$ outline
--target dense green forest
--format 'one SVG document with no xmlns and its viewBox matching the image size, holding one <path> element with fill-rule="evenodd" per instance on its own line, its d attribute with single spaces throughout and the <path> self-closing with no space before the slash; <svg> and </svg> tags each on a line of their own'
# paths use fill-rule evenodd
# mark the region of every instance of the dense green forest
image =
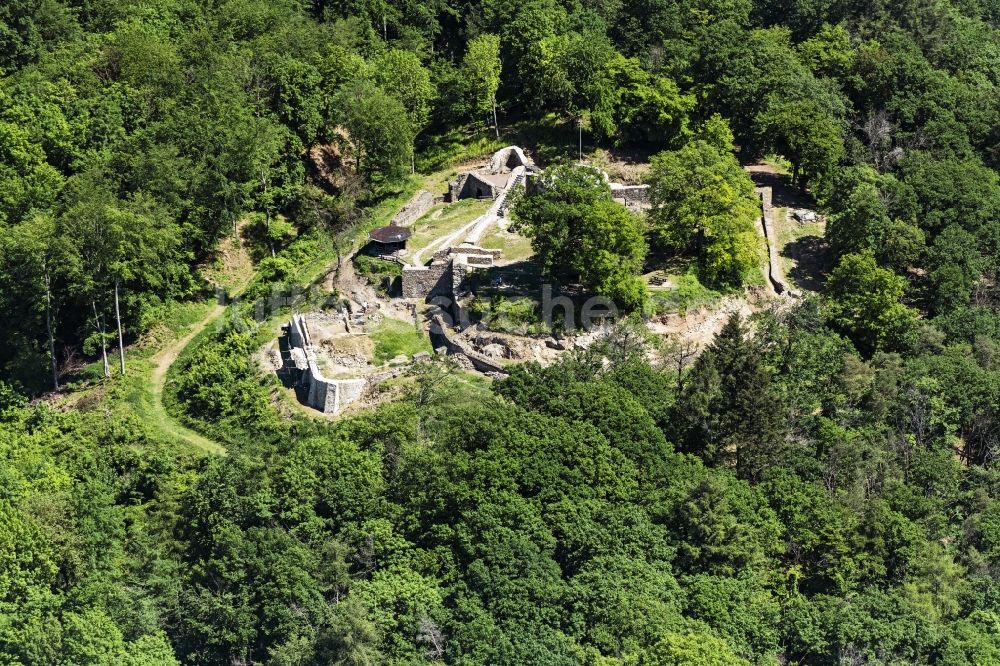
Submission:
<svg viewBox="0 0 1000 666">
<path fill-rule="evenodd" d="M 795 665 L 1000 664 L 1000 6 L 997 0 L 695 0 L 466 2 L 391 0 L 4 0 L 0 19 L 0 664 L 277 664 Z M 514 211 L 548 277 L 612 297 L 631 311 L 603 341 L 550 366 L 516 365 L 505 380 L 472 382 L 443 363 L 420 365 L 393 402 L 332 422 L 283 413 L 252 357 L 266 337 L 251 299 L 300 282 L 299 266 L 341 254 L 353 233 L 412 190 L 413 174 L 439 170 L 502 139 L 527 139 L 552 180 L 547 192 L 519 200 Z M 658 257 L 687 254 L 704 286 L 737 290 L 758 263 L 749 231 L 759 212 L 743 164 L 767 154 L 787 161 L 792 181 L 828 218 L 829 271 L 821 292 L 747 321 L 735 315 L 697 359 L 649 364 L 641 321 L 648 297 L 635 275 Z M 227 450 L 215 456 L 181 444 L 146 416 L 140 377 L 145 350 L 216 289 L 206 275 L 240 223 L 257 261 L 243 300 L 185 349 L 167 377 L 164 401 L 174 418 Z M 653 210 L 644 219 L 616 207 L 599 179 L 572 164 L 579 136 L 587 145 L 648 153 Z M 317 146 L 329 157 L 321 170 L 311 155 Z"/>
</svg>

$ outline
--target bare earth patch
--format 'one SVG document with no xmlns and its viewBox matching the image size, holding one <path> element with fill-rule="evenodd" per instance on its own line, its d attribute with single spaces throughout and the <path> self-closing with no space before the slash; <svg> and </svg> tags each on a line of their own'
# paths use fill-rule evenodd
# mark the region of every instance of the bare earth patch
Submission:
<svg viewBox="0 0 1000 666">
<path fill-rule="evenodd" d="M 218 286 L 233 294 L 240 292 L 244 289 L 253 277 L 255 270 L 253 262 L 242 238 L 243 231 L 250 221 L 247 217 L 237 223 L 236 228 L 221 241 L 213 259 L 209 260 L 202 268 L 202 273 L 209 282 Z"/>
</svg>

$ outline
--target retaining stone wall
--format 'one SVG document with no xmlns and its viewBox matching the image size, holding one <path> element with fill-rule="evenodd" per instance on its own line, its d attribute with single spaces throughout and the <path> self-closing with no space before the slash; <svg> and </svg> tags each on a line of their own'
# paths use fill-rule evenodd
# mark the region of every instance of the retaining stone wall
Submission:
<svg viewBox="0 0 1000 666">
<path fill-rule="evenodd" d="M 773 225 L 772 188 L 768 187 L 763 187 L 756 190 L 761 199 L 762 209 L 761 222 L 767 244 L 768 258 L 768 279 L 777 294 L 795 297 L 799 296 L 798 292 L 792 289 L 783 279 L 776 245 L 777 239 L 775 230 Z"/>
<path fill-rule="evenodd" d="M 408 226 L 425 214 L 431 208 L 438 203 L 444 198 L 436 196 L 432 193 L 425 190 L 421 190 L 393 217 L 391 224 L 399 226 Z"/>
<path fill-rule="evenodd" d="M 368 384 L 368 380 L 363 378 L 340 380 L 325 379 L 316 363 L 309 332 L 304 318 L 300 315 L 294 315 L 288 327 L 290 347 L 301 349 L 306 362 L 299 380 L 300 384 L 308 387 L 307 404 L 311 407 L 328 414 L 339 414 L 342 409 L 362 396 Z"/>
<path fill-rule="evenodd" d="M 453 299 L 468 271 L 474 268 L 489 268 L 501 255 L 501 250 L 462 245 L 441 250 L 435 253 L 429 266 L 404 266 L 402 278 L 402 297 L 407 298 L 432 298 L 436 296 L 443 296 Z"/>
<path fill-rule="evenodd" d="M 624 200 L 626 206 L 633 207 L 642 207 L 650 205 L 649 185 L 621 185 L 616 183 L 611 185 L 612 198 Z"/>
<path fill-rule="evenodd" d="M 303 318 L 299 315 L 294 315 L 289 327 L 290 348 L 301 348 L 304 350 L 311 346 L 308 331 Z"/>
<path fill-rule="evenodd" d="M 404 266 L 402 276 L 402 297 L 407 298 L 428 298 L 439 295 L 450 296 L 451 278 L 450 280 L 451 267 L 450 262 L 446 263 L 433 263 L 429 266 Z"/>
</svg>

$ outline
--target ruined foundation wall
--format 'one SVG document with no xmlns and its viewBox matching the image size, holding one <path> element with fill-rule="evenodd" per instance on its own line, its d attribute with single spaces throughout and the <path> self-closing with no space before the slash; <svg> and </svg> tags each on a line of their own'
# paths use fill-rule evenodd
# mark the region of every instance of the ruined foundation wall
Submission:
<svg viewBox="0 0 1000 666">
<path fill-rule="evenodd" d="M 451 203 L 457 202 L 460 198 L 461 194 L 470 175 L 469 172 L 459 174 L 456 180 L 449 183 L 448 201 Z"/>
<path fill-rule="evenodd" d="M 616 199 L 624 200 L 626 205 L 632 207 L 641 207 L 650 205 L 650 200 L 649 185 L 627 185 L 611 184 L 612 197 Z"/>
<path fill-rule="evenodd" d="M 756 188 L 761 200 L 762 210 L 761 222 L 767 246 L 768 258 L 768 278 L 776 293 L 796 297 L 800 295 L 786 283 L 782 276 L 782 271 L 776 245 L 777 238 L 773 223 L 772 188 L 768 187 Z"/>
<path fill-rule="evenodd" d="M 469 358 L 475 368 L 481 372 L 492 372 L 505 373 L 504 367 L 492 359 L 476 351 L 463 341 L 456 337 L 451 335 L 446 325 L 440 315 L 436 315 L 432 320 L 431 331 L 435 339 L 435 347 L 440 341 L 450 354 L 463 354 Z"/>
<path fill-rule="evenodd" d="M 450 295 L 450 276 L 451 268 L 450 263 L 433 263 L 429 266 L 404 266 L 402 276 L 402 297 L 407 298 L 428 298 L 433 296 L 442 295 L 446 296 Z"/>
<path fill-rule="evenodd" d="M 421 190 L 393 217 L 391 224 L 399 226 L 407 226 L 413 223 L 443 199 L 425 190 Z"/>
<path fill-rule="evenodd" d="M 339 414 L 342 409 L 362 396 L 368 382 L 364 379 L 333 380 L 325 378 L 316 363 L 309 332 L 304 318 L 300 315 L 294 315 L 288 327 L 290 347 L 301 350 L 301 356 L 306 359 L 306 367 L 302 369 L 300 383 L 308 387 L 307 404 L 311 407 L 327 414 Z"/>
</svg>

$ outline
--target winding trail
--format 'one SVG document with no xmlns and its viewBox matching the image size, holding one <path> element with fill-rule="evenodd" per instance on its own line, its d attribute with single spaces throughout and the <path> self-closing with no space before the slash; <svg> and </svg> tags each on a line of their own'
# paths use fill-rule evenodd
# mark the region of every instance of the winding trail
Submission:
<svg viewBox="0 0 1000 666">
<path fill-rule="evenodd" d="M 169 369 L 183 351 L 195 337 L 225 314 L 226 305 L 216 304 L 199 321 L 192 325 L 184 336 L 174 341 L 156 353 L 151 359 L 153 367 L 149 377 L 149 383 L 152 400 L 148 407 L 151 413 L 145 415 L 168 437 L 211 454 L 226 455 L 226 450 L 223 445 L 206 437 L 182 424 L 168 413 L 163 403 L 163 394 Z M 499 219 L 499 212 L 509 192 L 524 180 L 525 167 L 521 166 L 514 169 L 503 190 L 485 214 L 471 221 L 456 231 L 438 238 L 416 253 L 410 261 L 415 265 L 422 265 L 422 258 L 427 253 L 443 247 L 449 247 L 464 237 L 464 243 L 477 243 L 487 229 Z M 352 289 L 352 297 L 364 298 L 364 290 Z M 348 259 L 347 264 L 354 282 L 360 283 L 353 274 L 353 267 Z M 372 302 L 379 299 L 372 289 Z"/>
<path fill-rule="evenodd" d="M 209 439 L 182 424 L 169 414 L 163 404 L 162 397 L 168 370 L 179 355 L 195 337 L 224 314 L 226 307 L 217 303 L 204 317 L 193 325 L 186 335 L 161 350 L 152 358 L 153 368 L 150 378 L 151 383 L 153 416 L 164 433 L 187 444 L 211 454 L 226 455 L 226 448 L 219 443 Z"/>
</svg>

